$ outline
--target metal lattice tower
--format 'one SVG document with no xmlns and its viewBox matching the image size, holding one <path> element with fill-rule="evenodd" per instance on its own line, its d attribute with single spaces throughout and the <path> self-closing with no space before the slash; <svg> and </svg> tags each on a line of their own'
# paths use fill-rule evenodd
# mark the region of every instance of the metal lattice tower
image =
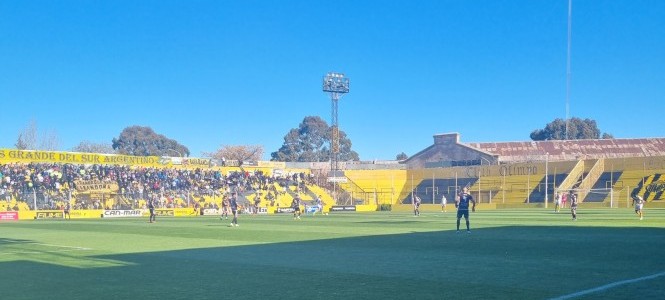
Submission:
<svg viewBox="0 0 665 300">
<path fill-rule="evenodd" d="M 329 72 L 323 79 L 323 91 L 330 94 L 331 102 L 331 130 L 332 132 L 330 150 L 331 148 L 331 171 L 333 175 L 336 174 L 339 169 L 338 161 L 339 155 L 339 135 L 338 112 L 338 101 L 342 95 L 349 92 L 349 79 L 342 73 Z"/>
</svg>

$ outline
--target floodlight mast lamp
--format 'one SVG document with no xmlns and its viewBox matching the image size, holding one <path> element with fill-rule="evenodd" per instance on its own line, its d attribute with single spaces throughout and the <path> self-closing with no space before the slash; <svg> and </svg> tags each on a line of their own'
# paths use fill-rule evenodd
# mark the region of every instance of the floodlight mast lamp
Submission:
<svg viewBox="0 0 665 300">
<path fill-rule="evenodd" d="M 331 141 L 331 170 L 334 177 L 339 169 L 338 163 L 339 149 L 339 135 L 338 112 L 338 101 L 342 95 L 349 92 L 349 79 L 342 73 L 329 72 L 323 79 L 323 91 L 330 94 L 331 102 L 331 134 L 332 132 Z"/>
</svg>

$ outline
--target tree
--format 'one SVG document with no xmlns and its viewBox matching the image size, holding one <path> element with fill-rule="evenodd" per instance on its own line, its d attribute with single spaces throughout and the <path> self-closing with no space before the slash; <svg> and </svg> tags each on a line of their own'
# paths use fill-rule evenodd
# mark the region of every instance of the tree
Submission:
<svg viewBox="0 0 665 300">
<path fill-rule="evenodd" d="M 48 130 L 41 139 L 40 142 L 39 146 L 39 150 L 55 151 L 59 149 L 60 141 L 56 131 L 54 130 Z"/>
<path fill-rule="evenodd" d="M 95 143 L 90 141 L 84 140 L 79 143 L 80 144 L 76 146 L 71 150 L 76 152 L 91 153 L 110 154 L 114 154 L 117 152 L 113 148 L 111 144 Z"/>
<path fill-rule="evenodd" d="M 141 126 L 133 126 L 123 129 L 118 138 L 113 138 L 112 143 L 112 148 L 120 154 L 139 156 L 173 156 L 174 154 L 185 157 L 190 155 L 189 149 L 176 141 L 168 138 L 163 135 L 155 133 L 152 128 Z"/>
<path fill-rule="evenodd" d="M 595 120 L 588 119 L 570 118 L 568 126 L 568 139 L 572 140 L 581 139 L 597 139 L 601 138 L 601 132 L 598 128 Z M 552 140 L 566 140 L 566 122 L 562 119 L 558 118 L 547 124 L 544 129 L 538 129 L 531 132 L 530 137 L 533 141 Z M 603 133 L 602 138 L 613 138 L 612 134 Z"/>
<path fill-rule="evenodd" d="M 396 161 L 397 160 L 399 161 L 408 159 L 408 156 L 403 152 L 399 153 L 396 157 Z"/>
<path fill-rule="evenodd" d="M 205 157 L 209 157 L 214 159 L 223 160 L 235 160 L 239 162 L 250 160 L 251 161 L 257 161 L 261 160 L 264 152 L 263 146 L 259 145 L 222 145 L 219 149 L 214 152 L 210 153 L 204 152 L 203 155 Z"/>
<path fill-rule="evenodd" d="M 275 161 L 298 162 L 306 162 L 329 161 L 331 157 L 331 152 L 329 147 L 332 134 L 332 128 L 323 120 L 318 116 L 309 116 L 304 118 L 298 128 L 291 129 L 284 137 L 284 143 L 277 152 L 271 152 L 271 160 Z M 339 148 L 338 159 L 341 161 L 359 160 L 358 154 L 351 149 L 352 144 L 346 133 L 341 130 L 339 132 Z"/>
<path fill-rule="evenodd" d="M 35 121 L 32 119 L 19 135 L 17 141 L 15 145 L 17 149 L 22 150 L 37 150 L 37 126 Z"/>
<path fill-rule="evenodd" d="M 356 152 L 351 149 L 352 145 L 351 140 L 347 137 L 346 133 L 340 130 L 339 133 L 339 146 L 338 161 L 359 161 L 359 156 Z M 329 128 L 327 136 L 332 136 L 332 129 Z M 330 141 L 330 138 L 327 140 Z"/>
<path fill-rule="evenodd" d="M 58 150 L 59 148 L 60 141 L 56 131 L 55 130 L 51 130 L 47 132 L 41 138 L 38 132 L 37 123 L 32 119 L 25 128 L 19 133 L 15 147 L 20 150 L 44 150 L 51 151 Z"/>
<path fill-rule="evenodd" d="M 26 150 L 30 148 L 31 148 L 30 144 L 24 134 L 20 133 L 15 144 L 16 149 L 21 150 Z"/>
</svg>

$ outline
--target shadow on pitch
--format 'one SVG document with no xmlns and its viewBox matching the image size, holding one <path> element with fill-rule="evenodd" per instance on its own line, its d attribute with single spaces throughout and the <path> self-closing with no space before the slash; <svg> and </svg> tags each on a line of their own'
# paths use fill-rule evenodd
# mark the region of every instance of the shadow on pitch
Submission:
<svg viewBox="0 0 665 300">
<path fill-rule="evenodd" d="M 52 292 L 65 299 L 113 298 L 118 299 L 182 299 L 187 298 L 216 299 L 375 299 L 421 299 L 466 298 L 548 298 L 608 282 L 638 277 L 665 269 L 665 260 L 648 258 L 647 252 L 657 256 L 665 247 L 665 228 L 628 228 L 553 226 L 506 226 L 472 230 L 471 234 L 449 230 L 392 234 L 380 234 L 357 237 L 329 238 L 322 236 L 316 240 L 164 251 L 146 251 L 139 253 L 93 256 L 97 259 L 124 262 L 113 267 L 95 268 L 78 268 L 32 260 L 17 260 L 0 263 L 4 274 L 13 274 L 17 276 L 5 276 L 0 286 L 10 298 L 44 299 Z M 206 236 L 201 237 L 256 242 L 256 230 L 245 232 L 241 228 L 216 233 L 220 237 Z M 561 287 L 557 289 L 532 282 L 545 280 L 556 277 Z M 405 220 L 397 222 L 370 222 L 377 225 L 394 224 L 409 225 L 417 220 Z M 475 289 L 464 288 L 470 279 L 474 282 Z M 212 228 L 228 226 L 222 223 L 205 225 Z M 158 248 L 161 237 L 150 238 Z M 0 239 L 0 243 L 13 243 L 12 239 Z M 124 247 L 123 240 L 118 240 L 118 248 Z M 293 239 L 298 239 L 297 232 L 293 232 Z M 32 242 L 28 240 L 16 240 L 23 243 Z M 163 235 L 164 243 L 170 237 Z M 40 288 L 33 288 L 36 281 Z"/>
</svg>

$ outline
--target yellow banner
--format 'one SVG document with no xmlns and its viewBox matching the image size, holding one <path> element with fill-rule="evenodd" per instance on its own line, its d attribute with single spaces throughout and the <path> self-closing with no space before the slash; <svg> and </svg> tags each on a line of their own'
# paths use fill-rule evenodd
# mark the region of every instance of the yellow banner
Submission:
<svg viewBox="0 0 665 300">
<path fill-rule="evenodd" d="M 45 151 L 23 150 L 14 150 L 2 149 L 0 152 L 0 161 L 7 162 L 40 162 L 63 163 L 88 164 L 119 164 L 152 166 L 163 165 L 160 161 L 160 157 L 154 156 L 133 156 L 109 154 L 99 154 L 85 153 L 65 152 Z"/>
<path fill-rule="evenodd" d="M 95 192 L 96 193 L 106 193 L 117 192 L 119 189 L 117 182 L 103 181 L 95 179 L 93 180 L 76 180 L 75 183 L 76 189 L 78 192 L 85 193 Z"/>
<path fill-rule="evenodd" d="M 88 218 L 101 218 L 101 215 L 102 217 L 104 211 L 102 210 L 71 210 L 70 212 L 71 218 L 75 219 Z"/>
<path fill-rule="evenodd" d="M 176 208 L 171 210 L 174 212 L 174 216 L 179 216 L 177 217 L 184 216 L 188 216 L 195 215 L 194 213 L 194 209 L 192 208 Z"/>
<path fill-rule="evenodd" d="M 0 162 L 4 163 L 19 162 L 29 163 L 34 162 L 63 163 L 84 164 L 113 164 L 152 167 L 160 167 L 177 165 L 197 167 L 206 167 L 210 165 L 210 159 L 198 158 L 163 157 L 155 156 L 135 156 L 111 154 L 80 153 L 76 152 L 41 151 L 26 150 L 0 149 Z"/>
<path fill-rule="evenodd" d="M 267 161 L 258 161 L 258 167 L 273 168 L 279 168 L 283 169 L 286 168 L 286 164 L 285 162 Z"/>
<path fill-rule="evenodd" d="M 196 158 L 182 158 L 182 165 L 187 166 L 207 167 L 211 166 L 211 162 L 210 159 Z M 170 158 L 173 159 L 177 159 L 175 158 Z"/>
</svg>

